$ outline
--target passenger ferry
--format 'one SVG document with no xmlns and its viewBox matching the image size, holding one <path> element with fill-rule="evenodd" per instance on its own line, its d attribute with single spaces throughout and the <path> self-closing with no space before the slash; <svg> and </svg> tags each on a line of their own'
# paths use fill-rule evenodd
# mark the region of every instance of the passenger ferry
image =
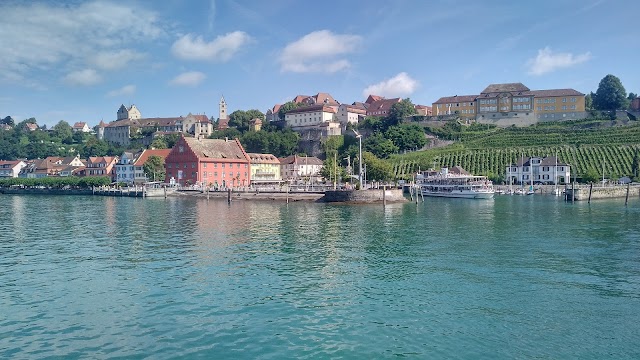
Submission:
<svg viewBox="0 0 640 360">
<path fill-rule="evenodd" d="M 463 169 L 459 167 L 454 167 L 451 173 L 448 168 L 442 168 L 440 172 L 428 171 L 417 175 L 416 182 L 423 196 L 461 198 L 484 199 L 488 199 L 492 198 L 495 192 L 491 181 L 485 176 L 477 176 L 471 175 Z"/>
</svg>

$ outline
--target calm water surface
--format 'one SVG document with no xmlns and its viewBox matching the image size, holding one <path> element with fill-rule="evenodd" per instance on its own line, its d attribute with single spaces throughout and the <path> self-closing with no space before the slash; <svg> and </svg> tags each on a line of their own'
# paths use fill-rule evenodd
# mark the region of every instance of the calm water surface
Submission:
<svg viewBox="0 0 640 360">
<path fill-rule="evenodd" d="M 491 359 L 533 358 L 628 359 L 640 357 L 640 199 L 632 199 L 626 208 L 623 200 L 568 204 L 551 197 L 498 197 L 487 202 L 458 199 L 428 199 L 420 204 L 354 206 L 307 203 L 234 202 L 200 199 L 140 199 L 97 197 L 0 196 L 0 358 L 168 358 L 324 359 L 414 358 Z"/>
</svg>

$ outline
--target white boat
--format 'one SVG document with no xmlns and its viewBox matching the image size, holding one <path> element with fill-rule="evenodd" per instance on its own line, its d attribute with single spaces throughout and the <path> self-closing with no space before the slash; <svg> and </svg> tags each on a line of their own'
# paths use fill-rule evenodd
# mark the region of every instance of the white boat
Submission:
<svg viewBox="0 0 640 360">
<path fill-rule="evenodd" d="M 475 176 L 463 173 L 449 173 L 447 168 L 443 168 L 439 173 L 431 172 L 427 172 L 427 174 L 418 174 L 417 178 L 417 183 L 423 196 L 460 198 L 483 199 L 489 199 L 493 197 L 495 192 L 491 181 L 485 176 Z"/>
</svg>

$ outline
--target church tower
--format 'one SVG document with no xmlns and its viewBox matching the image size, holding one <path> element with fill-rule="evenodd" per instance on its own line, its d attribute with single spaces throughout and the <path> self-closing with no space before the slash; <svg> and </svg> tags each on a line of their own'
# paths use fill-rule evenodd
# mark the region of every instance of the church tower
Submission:
<svg viewBox="0 0 640 360">
<path fill-rule="evenodd" d="M 227 119 L 227 105 L 225 101 L 224 96 L 222 96 L 220 101 L 219 104 L 219 119 Z"/>
</svg>

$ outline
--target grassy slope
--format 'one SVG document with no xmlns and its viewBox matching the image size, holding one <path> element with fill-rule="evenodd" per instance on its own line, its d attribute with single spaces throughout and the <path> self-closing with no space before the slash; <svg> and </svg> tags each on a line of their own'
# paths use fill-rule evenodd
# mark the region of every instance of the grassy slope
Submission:
<svg viewBox="0 0 640 360">
<path fill-rule="evenodd" d="M 448 147 L 393 156 L 390 160 L 393 166 L 395 175 L 399 178 L 409 178 L 416 170 L 434 167 L 459 165 L 474 174 L 497 175 L 504 174 L 506 166 L 516 162 L 520 156 L 551 156 L 558 154 L 560 161 L 571 164 L 578 177 L 590 170 L 601 172 L 604 163 L 606 177 L 614 178 L 625 175 L 630 175 L 633 157 L 636 151 L 640 151 L 640 123 L 630 122 L 623 125 L 618 122 L 589 120 L 560 123 L 552 123 L 523 128 L 499 128 L 471 131 L 463 128 L 461 132 L 454 135 L 459 141 Z"/>
</svg>

